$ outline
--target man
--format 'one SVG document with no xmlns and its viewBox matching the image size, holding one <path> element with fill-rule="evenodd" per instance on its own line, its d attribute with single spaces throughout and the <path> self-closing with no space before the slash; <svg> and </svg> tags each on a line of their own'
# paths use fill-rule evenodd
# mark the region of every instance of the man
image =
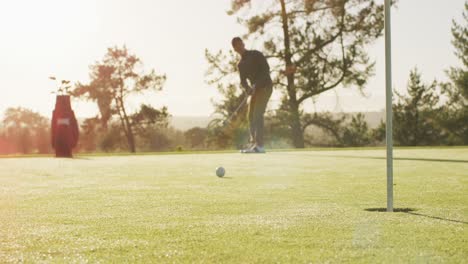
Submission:
<svg viewBox="0 0 468 264">
<path fill-rule="evenodd" d="M 233 38 L 231 43 L 234 49 L 241 57 L 238 67 L 241 84 L 246 93 L 251 96 L 249 105 L 248 114 L 250 137 L 250 141 L 252 145 L 248 148 L 241 151 L 243 153 L 265 153 L 264 142 L 264 115 L 269 98 L 271 97 L 273 84 L 270 75 L 270 69 L 267 61 L 265 57 L 261 52 L 254 50 L 247 50 L 241 38 L 237 37 Z"/>
</svg>

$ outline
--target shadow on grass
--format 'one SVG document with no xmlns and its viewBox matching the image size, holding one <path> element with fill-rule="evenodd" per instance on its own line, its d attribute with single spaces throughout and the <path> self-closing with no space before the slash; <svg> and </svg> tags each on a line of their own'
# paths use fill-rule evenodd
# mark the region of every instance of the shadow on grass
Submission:
<svg viewBox="0 0 468 264">
<path fill-rule="evenodd" d="M 417 211 L 417 209 L 409 208 L 395 208 L 394 207 L 393 212 L 402 212 L 407 213 Z M 366 208 L 365 211 L 374 212 L 387 212 L 387 208 Z"/>
<path fill-rule="evenodd" d="M 71 159 L 80 160 L 91 160 L 91 159 L 86 157 L 80 156 L 75 156 Z"/>
<path fill-rule="evenodd" d="M 446 221 L 451 222 L 466 224 L 468 224 L 468 222 L 464 221 L 450 219 L 434 216 L 427 215 L 419 213 L 416 213 L 417 209 L 411 208 L 394 208 L 393 212 L 400 212 L 409 214 L 417 216 L 420 216 L 428 218 Z M 387 209 L 385 208 L 366 208 L 365 211 L 374 212 L 387 212 Z"/>
<path fill-rule="evenodd" d="M 57 157 L 54 156 L 50 158 L 56 159 L 71 160 L 92 160 L 89 158 L 80 156 L 66 157 Z"/>
<path fill-rule="evenodd" d="M 463 163 L 468 163 L 468 160 L 448 159 L 440 159 L 420 158 L 403 158 L 405 157 L 399 158 L 395 158 L 394 156 L 393 160 L 401 160 L 416 161 L 435 162 L 444 162 Z M 326 156 L 329 157 L 350 158 L 361 159 L 380 159 L 384 160 L 387 158 L 385 157 L 381 157 L 361 156 L 349 156 L 341 155 L 343 156 L 334 155 L 332 156 Z"/>
</svg>

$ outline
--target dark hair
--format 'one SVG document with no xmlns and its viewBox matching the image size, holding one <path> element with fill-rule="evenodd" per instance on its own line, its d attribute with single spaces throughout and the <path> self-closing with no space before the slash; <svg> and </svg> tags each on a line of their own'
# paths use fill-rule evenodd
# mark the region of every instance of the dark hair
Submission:
<svg viewBox="0 0 468 264">
<path fill-rule="evenodd" d="M 233 47 L 235 43 L 240 41 L 241 43 L 242 41 L 243 40 L 239 37 L 234 37 L 231 42 L 231 43 Z"/>
</svg>

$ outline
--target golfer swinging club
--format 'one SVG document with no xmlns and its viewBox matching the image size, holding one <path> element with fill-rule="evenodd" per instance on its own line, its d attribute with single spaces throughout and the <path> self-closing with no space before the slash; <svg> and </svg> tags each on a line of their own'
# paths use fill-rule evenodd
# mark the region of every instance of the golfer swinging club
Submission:
<svg viewBox="0 0 468 264">
<path fill-rule="evenodd" d="M 265 153 L 264 142 L 264 115 L 269 98 L 271 97 L 273 84 L 270 75 L 270 71 L 268 63 L 264 55 L 260 52 L 256 50 L 247 50 L 241 38 L 237 37 L 233 38 L 231 43 L 234 49 L 241 57 L 238 67 L 241 84 L 247 95 L 251 95 L 248 111 L 248 115 L 250 138 L 251 146 L 241 151 L 241 153 Z"/>
</svg>

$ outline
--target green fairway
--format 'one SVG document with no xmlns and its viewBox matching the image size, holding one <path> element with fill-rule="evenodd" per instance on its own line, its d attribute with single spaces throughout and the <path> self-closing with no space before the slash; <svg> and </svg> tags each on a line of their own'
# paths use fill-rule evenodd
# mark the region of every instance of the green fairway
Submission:
<svg viewBox="0 0 468 264">
<path fill-rule="evenodd" d="M 385 149 L 275 152 L 257 155 L 243 155 L 235 153 L 122 156 L 84 156 L 73 159 L 57 159 L 48 157 L 14 158 L 0 159 L 0 263 L 33 262 L 81 263 L 86 262 L 174 262 L 243 263 L 250 262 L 311 263 L 361 262 L 462 263 L 468 261 L 468 148 L 395 149 L 394 180 L 395 213 L 380 212 L 386 205 L 386 172 Z M 217 178 L 214 171 L 218 165 L 226 169 L 226 178 Z"/>
</svg>

